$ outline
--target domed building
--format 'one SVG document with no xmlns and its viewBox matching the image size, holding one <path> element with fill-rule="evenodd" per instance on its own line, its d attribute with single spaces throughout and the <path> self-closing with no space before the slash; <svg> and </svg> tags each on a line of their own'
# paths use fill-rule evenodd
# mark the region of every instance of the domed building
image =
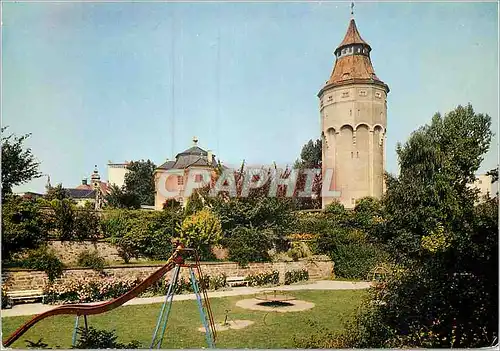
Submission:
<svg viewBox="0 0 500 351">
<path fill-rule="evenodd" d="M 155 210 L 163 210 L 163 206 L 168 199 L 174 199 L 184 205 L 187 199 L 184 193 L 186 185 L 188 181 L 189 171 L 194 169 L 201 170 L 206 170 L 213 173 L 218 166 L 218 163 L 212 151 L 203 149 L 198 146 L 198 139 L 194 137 L 192 146 L 175 156 L 175 160 L 168 160 L 157 168 L 154 175 L 156 192 L 155 197 Z M 176 193 L 176 196 L 166 197 L 162 193 L 161 189 L 165 189 L 169 192 Z M 203 181 L 201 175 L 197 175 L 193 180 L 196 184 Z"/>
</svg>

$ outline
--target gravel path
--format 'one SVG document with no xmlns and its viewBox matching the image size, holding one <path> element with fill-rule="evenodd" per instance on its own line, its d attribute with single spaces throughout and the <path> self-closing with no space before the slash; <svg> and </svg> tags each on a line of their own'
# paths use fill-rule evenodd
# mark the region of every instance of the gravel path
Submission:
<svg viewBox="0 0 500 351">
<path fill-rule="evenodd" d="M 242 287 L 233 288 L 229 290 L 216 291 L 208 292 L 208 297 L 213 298 L 246 295 L 251 295 L 266 290 L 292 291 L 297 290 L 349 290 L 366 289 L 370 287 L 371 283 L 369 282 L 330 281 L 317 281 L 312 283 L 306 284 L 282 286 L 264 288 Z M 1 317 L 7 317 L 33 315 L 45 312 L 55 307 L 52 305 L 46 305 L 39 303 L 31 304 L 19 304 L 10 309 L 1 309 Z M 154 296 L 156 297 L 134 298 L 123 305 L 135 305 L 159 303 L 164 302 L 165 296 Z M 182 294 L 174 296 L 174 301 L 192 300 L 196 299 L 195 294 Z M 87 305 L 92 305 L 92 302 Z"/>
</svg>

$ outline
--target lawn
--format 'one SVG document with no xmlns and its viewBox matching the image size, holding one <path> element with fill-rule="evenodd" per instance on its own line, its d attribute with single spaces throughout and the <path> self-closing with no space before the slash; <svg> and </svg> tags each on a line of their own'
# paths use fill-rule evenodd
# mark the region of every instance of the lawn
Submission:
<svg viewBox="0 0 500 351">
<path fill-rule="evenodd" d="M 318 330 L 322 331 L 339 329 L 345 319 L 350 318 L 367 292 L 360 290 L 337 290 L 335 291 L 295 291 L 291 293 L 298 298 L 315 303 L 315 307 L 303 312 L 271 313 L 241 309 L 235 306 L 236 301 L 249 296 L 242 296 L 223 298 L 212 298 L 210 301 L 216 322 L 223 322 L 226 310 L 229 310 L 229 319 L 246 319 L 254 321 L 254 324 L 244 329 L 218 332 L 216 343 L 218 348 L 294 348 L 293 337 L 306 337 Z M 141 342 L 143 348 L 148 348 L 155 326 L 161 304 L 125 306 L 101 315 L 88 316 L 89 325 L 99 329 L 116 330 L 119 342 L 128 342 L 135 339 Z M 202 326 L 195 300 L 188 301 L 177 301 L 173 304 L 162 348 L 197 348 L 206 347 L 204 335 L 196 329 Z M 26 348 L 26 340 L 37 341 L 41 338 L 51 347 L 70 348 L 75 316 L 54 316 L 42 321 L 31 329 L 12 345 L 13 348 Z M 2 318 L 3 339 L 10 334 L 31 316 Z"/>
</svg>

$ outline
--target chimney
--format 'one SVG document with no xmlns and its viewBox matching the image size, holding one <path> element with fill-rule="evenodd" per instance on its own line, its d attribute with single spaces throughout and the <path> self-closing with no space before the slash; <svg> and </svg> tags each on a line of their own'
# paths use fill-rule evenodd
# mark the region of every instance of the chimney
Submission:
<svg viewBox="0 0 500 351">
<path fill-rule="evenodd" d="M 85 179 L 82 179 L 82 185 L 88 185 L 87 182 L 87 178 L 83 178 Z"/>
<path fill-rule="evenodd" d="M 213 159 L 213 152 L 210 150 L 207 151 L 207 156 L 208 164 L 211 165 L 212 165 Z"/>
</svg>

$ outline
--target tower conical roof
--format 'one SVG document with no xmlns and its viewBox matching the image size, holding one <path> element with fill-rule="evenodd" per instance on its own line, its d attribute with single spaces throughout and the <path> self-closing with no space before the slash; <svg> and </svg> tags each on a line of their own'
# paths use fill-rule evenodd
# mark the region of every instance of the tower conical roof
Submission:
<svg viewBox="0 0 500 351">
<path fill-rule="evenodd" d="M 369 46 L 369 44 L 363 40 L 357 28 L 354 18 L 353 17 L 350 21 L 347 31 L 343 40 L 339 45 L 337 48 L 337 50 L 343 47 L 344 46 L 354 44 L 363 44 Z"/>
<path fill-rule="evenodd" d="M 361 36 L 357 28 L 354 18 L 351 18 L 347 31 L 344 38 L 335 51 L 336 61 L 330 77 L 325 86 L 320 93 L 327 87 L 357 83 L 374 83 L 382 86 L 389 92 L 388 86 L 377 77 L 373 68 L 370 57 L 371 47 Z"/>
</svg>

